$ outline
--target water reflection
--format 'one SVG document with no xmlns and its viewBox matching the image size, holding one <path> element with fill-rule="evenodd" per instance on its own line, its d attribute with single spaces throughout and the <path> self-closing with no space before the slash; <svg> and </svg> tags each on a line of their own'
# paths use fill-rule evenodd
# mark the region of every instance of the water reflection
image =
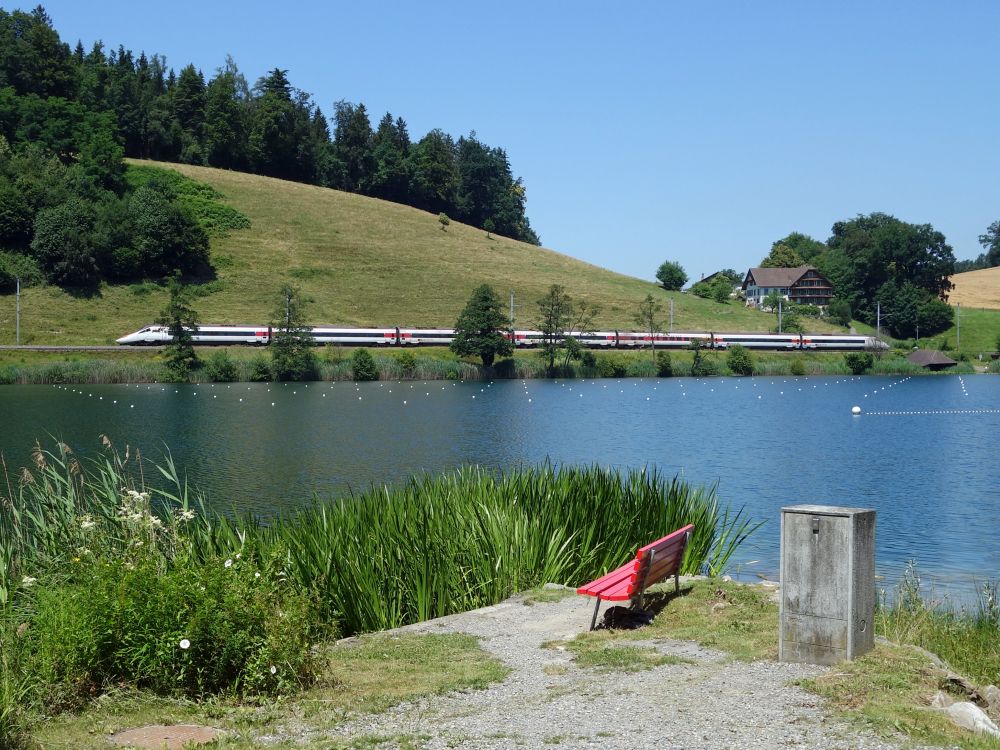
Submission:
<svg viewBox="0 0 1000 750">
<path fill-rule="evenodd" d="M 736 560 L 745 575 L 777 576 L 779 510 L 784 505 L 807 502 L 874 507 L 878 510 L 877 565 L 890 582 L 911 557 L 943 589 L 970 591 L 972 579 L 1000 578 L 1000 541 L 993 529 L 1000 507 L 1000 471 L 995 460 L 1000 413 L 1000 379 L 992 376 L 925 378 L 791 378 L 553 381 L 279 384 L 173 386 L 7 387 L 0 390 L 0 446 L 10 466 L 27 464 L 33 441 L 59 437 L 84 454 L 99 450 L 98 435 L 106 432 L 119 446 L 140 445 L 147 457 L 159 456 L 167 445 L 194 486 L 204 489 L 217 506 L 267 514 L 308 502 L 314 493 L 326 496 L 472 463 L 498 468 L 546 461 L 628 467 L 654 466 L 697 483 L 717 483 L 723 500 L 768 522 Z M 855 403 L 864 408 L 860 418 L 849 413 Z"/>
</svg>

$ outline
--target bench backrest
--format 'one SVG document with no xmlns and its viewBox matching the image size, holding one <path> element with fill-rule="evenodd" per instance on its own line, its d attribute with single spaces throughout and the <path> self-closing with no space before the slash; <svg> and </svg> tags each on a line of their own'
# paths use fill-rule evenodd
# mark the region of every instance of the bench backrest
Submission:
<svg viewBox="0 0 1000 750">
<path fill-rule="evenodd" d="M 640 594 L 645 588 L 679 572 L 693 525 L 689 524 L 666 536 L 639 548 L 636 554 L 636 570 L 629 593 L 634 595 Z"/>
</svg>

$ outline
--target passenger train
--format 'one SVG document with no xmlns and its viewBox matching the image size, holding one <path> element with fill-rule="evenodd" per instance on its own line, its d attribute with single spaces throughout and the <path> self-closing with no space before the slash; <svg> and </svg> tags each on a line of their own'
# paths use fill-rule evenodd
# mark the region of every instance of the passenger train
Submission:
<svg viewBox="0 0 1000 750">
<path fill-rule="evenodd" d="M 648 332 L 611 331 L 568 332 L 564 335 L 574 337 L 583 347 L 618 349 L 649 347 L 652 341 L 657 348 L 674 349 L 688 348 L 696 341 L 706 348 L 723 349 L 739 344 L 749 349 L 857 351 L 887 349 L 887 345 L 874 337 L 854 335 L 685 332 L 657 333 L 654 339 Z M 449 345 L 455 336 L 454 329 L 378 328 L 348 328 L 314 327 L 308 331 L 317 345 L 329 344 L 353 346 L 394 346 Z M 201 345 L 268 345 L 275 334 L 271 326 L 201 325 L 191 330 L 193 343 Z M 133 346 L 169 344 L 171 339 L 168 327 L 163 325 L 151 325 L 117 339 L 116 344 Z M 540 347 L 545 341 L 541 331 L 515 330 L 511 339 L 517 348 Z"/>
</svg>

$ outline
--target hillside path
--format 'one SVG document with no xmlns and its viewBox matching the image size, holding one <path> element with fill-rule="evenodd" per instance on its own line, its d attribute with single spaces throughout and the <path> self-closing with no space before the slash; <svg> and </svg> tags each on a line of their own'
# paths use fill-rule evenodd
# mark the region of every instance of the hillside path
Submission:
<svg viewBox="0 0 1000 750">
<path fill-rule="evenodd" d="M 482 647 L 513 670 L 507 679 L 484 690 L 463 691 L 402 704 L 381 715 L 362 716 L 337 728 L 336 736 L 344 740 L 362 736 L 409 738 L 410 746 L 430 749 L 461 748 L 495 750 L 519 748 L 599 748 L 606 750 L 641 748 L 683 748 L 690 750 L 737 748 L 794 748 L 824 750 L 872 750 L 902 747 L 851 726 L 823 709 L 821 699 L 789 683 L 794 680 L 823 673 L 823 667 L 762 661 L 751 663 L 732 662 L 724 655 L 685 641 L 628 642 L 632 645 L 651 645 L 663 653 L 677 655 L 694 663 L 661 666 L 637 673 L 605 672 L 575 667 L 570 652 L 542 647 L 543 642 L 570 638 L 588 629 L 593 604 L 589 597 L 570 596 L 559 601 L 526 605 L 520 594 L 494 606 L 413 625 L 393 632 L 447 633 L 460 632 L 479 637 Z"/>
</svg>

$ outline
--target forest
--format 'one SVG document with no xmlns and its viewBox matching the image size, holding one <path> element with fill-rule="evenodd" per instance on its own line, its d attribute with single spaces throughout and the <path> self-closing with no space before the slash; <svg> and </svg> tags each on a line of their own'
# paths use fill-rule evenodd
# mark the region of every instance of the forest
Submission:
<svg viewBox="0 0 1000 750">
<path fill-rule="evenodd" d="M 64 42 L 41 5 L 32 11 L 0 11 L 0 287 L 14 274 L 28 278 L 41 274 L 47 281 L 69 287 L 91 287 L 102 279 L 159 278 L 175 268 L 191 274 L 207 269 L 207 241 L 167 187 L 154 183 L 138 187 L 126 181 L 123 157 L 146 158 L 231 169 L 324 186 L 410 205 L 518 240 L 541 244 L 525 214 L 524 182 L 513 177 L 505 150 L 482 143 L 473 132 L 457 139 L 437 128 L 413 141 L 403 118 L 386 113 L 374 128 L 364 104 L 334 102 L 330 119 L 307 93 L 293 87 L 285 70 L 274 68 L 251 86 L 230 57 L 209 79 L 191 64 L 174 71 L 160 54 L 135 53 L 122 45 L 110 51 L 99 41 L 89 49 Z M 162 227 L 170 227 L 170 247 L 152 247 Z"/>
</svg>

